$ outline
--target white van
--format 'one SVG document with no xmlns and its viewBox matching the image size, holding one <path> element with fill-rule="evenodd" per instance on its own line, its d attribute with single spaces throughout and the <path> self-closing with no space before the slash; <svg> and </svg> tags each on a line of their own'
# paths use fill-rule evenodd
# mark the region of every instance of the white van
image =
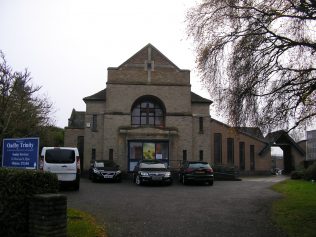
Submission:
<svg viewBox="0 0 316 237">
<path fill-rule="evenodd" d="M 80 180 L 80 159 L 78 149 L 74 147 L 43 147 L 42 149 L 40 163 L 40 169 L 45 172 L 49 172 L 56 173 L 57 177 L 60 182 L 69 183 L 73 185 L 76 190 L 79 190 Z"/>
</svg>

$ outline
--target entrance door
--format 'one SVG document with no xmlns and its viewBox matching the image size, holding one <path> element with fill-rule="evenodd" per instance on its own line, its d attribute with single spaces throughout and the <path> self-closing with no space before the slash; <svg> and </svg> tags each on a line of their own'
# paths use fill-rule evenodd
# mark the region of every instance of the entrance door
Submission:
<svg viewBox="0 0 316 237">
<path fill-rule="evenodd" d="M 134 168 L 138 161 L 143 159 L 150 160 L 159 160 L 166 164 L 167 166 L 169 163 L 169 142 L 167 141 L 150 141 L 142 140 L 140 141 L 129 141 L 128 144 L 129 151 L 128 158 L 128 167 L 129 171 L 133 171 Z"/>
</svg>

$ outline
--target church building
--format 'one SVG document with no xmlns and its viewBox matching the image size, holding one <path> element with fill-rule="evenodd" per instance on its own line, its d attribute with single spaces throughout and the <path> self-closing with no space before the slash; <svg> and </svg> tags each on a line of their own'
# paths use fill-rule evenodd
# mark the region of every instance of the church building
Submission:
<svg viewBox="0 0 316 237">
<path fill-rule="evenodd" d="M 192 92 L 190 81 L 190 71 L 179 68 L 157 49 L 153 45 L 149 44 L 119 66 L 108 68 L 107 87 L 92 95 L 83 98 L 86 105 L 86 112 L 73 110 L 65 131 L 65 146 L 78 146 L 81 155 L 83 170 L 89 170 L 91 160 L 100 159 L 113 160 L 125 171 L 131 171 L 140 159 L 153 159 L 160 160 L 168 165 L 176 171 L 184 160 L 202 160 L 214 164 L 234 165 L 244 172 L 268 172 L 271 167 L 271 158 L 269 142 L 265 140 L 260 131 L 256 133 L 254 129 L 245 130 L 232 128 L 211 118 L 209 110 L 212 101 Z"/>
</svg>

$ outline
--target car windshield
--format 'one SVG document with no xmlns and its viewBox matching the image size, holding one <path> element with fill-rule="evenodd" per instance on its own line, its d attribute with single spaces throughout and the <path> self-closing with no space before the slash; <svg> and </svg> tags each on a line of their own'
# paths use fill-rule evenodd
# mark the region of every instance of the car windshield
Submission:
<svg viewBox="0 0 316 237">
<path fill-rule="evenodd" d="M 95 167 L 97 168 L 112 167 L 117 167 L 117 166 L 114 162 L 110 161 L 95 161 Z"/>
<path fill-rule="evenodd" d="M 140 169 L 143 170 L 149 171 L 152 170 L 166 170 L 166 168 L 164 164 L 162 163 L 141 163 L 140 165 Z"/>
<path fill-rule="evenodd" d="M 104 168 L 104 162 L 95 162 L 95 167 L 100 168 Z"/>
<path fill-rule="evenodd" d="M 211 166 L 207 163 L 203 162 L 198 162 L 196 163 L 191 163 L 189 164 L 189 168 L 197 169 L 200 168 L 209 169 L 210 167 Z"/>
<path fill-rule="evenodd" d="M 74 163 L 75 159 L 75 154 L 74 150 L 60 149 L 50 149 L 46 151 L 45 160 L 48 163 Z"/>
</svg>

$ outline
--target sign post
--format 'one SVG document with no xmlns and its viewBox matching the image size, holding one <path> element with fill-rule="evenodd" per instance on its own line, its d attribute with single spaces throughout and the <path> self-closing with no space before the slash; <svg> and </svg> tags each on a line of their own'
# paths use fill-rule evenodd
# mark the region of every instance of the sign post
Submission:
<svg viewBox="0 0 316 237">
<path fill-rule="evenodd" d="M 33 169 L 37 169 L 38 165 L 37 163 L 38 159 L 39 149 L 39 138 L 11 138 L 9 139 L 3 139 L 3 147 L 2 166 L 12 168 Z"/>
</svg>

